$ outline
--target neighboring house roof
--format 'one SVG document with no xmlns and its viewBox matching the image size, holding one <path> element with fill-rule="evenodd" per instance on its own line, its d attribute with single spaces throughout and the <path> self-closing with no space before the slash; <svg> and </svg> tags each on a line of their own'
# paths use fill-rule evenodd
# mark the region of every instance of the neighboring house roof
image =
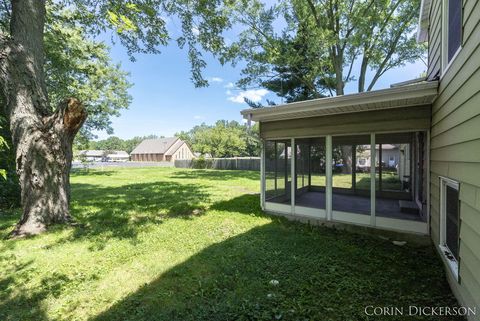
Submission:
<svg viewBox="0 0 480 321">
<path fill-rule="evenodd" d="M 191 154 L 194 155 L 194 153 L 192 149 L 187 142 L 185 142 L 179 139 L 172 147 L 172 148 L 168 150 L 166 154 L 167 156 L 172 155 L 182 146 L 186 146 L 190 151 Z"/>
<path fill-rule="evenodd" d="M 80 152 L 79 150 L 79 155 L 83 155 L 87 157 L 103 157 L 104 155 L 104 151 L 102 150 L 81 150 Z"/>
<path fill-rule="evenodd" d="M 170 138 L 151 139 L 147 139 L 141 142 L 131 153 L 131 155 L 136 154 L 164 154 L 170 150 L 172 146 L 177 144 L 177 140 L 178 141 L 184 142 L 178 139 L 180 138 L 174 137 L 168 137 Z"/>
<path fill-rule="evenodd" d="M 165 155 L 169 156 L 174 154 L 183 144 L 185 144 L 186 143 L 179 139 L 165 152 Z"/>
<path fill-rule="evenodd" d="M 421 106 L 431 104 L 436 96 L 438 85 L 438 81 L 429 81 L 373 91 L 310 100 L 262 108 L 241 110 L 241 113 L 245 119 L 250 119 L 254 121 L 272 121 L 286 119 L 302 118 L 329 115 L 360 112 L 395 108 Z"/>
<path fill-rule="evenodd" d="M 430 11 L 432 0 L 422 0 L 421 3 L 420 11 L 419 20 L 417 31 L 417 42 L 420 42 L 419 43 L 428 41 L 428 32 L 430 21 L 429 22 Z"/>
</svg>

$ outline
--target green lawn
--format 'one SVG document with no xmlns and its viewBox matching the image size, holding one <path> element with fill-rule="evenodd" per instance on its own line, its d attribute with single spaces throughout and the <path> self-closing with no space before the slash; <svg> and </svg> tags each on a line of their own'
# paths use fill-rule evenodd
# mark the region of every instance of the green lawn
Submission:
<svg viewBox="0 0 480 321">
<path fill-rule="evenodd" d="M 364 306 L 451 306 L 456 304 L 446 282 L 441 263 L 431 247 L 407 246 L 400 247 L 377 237 L 362 236 L 334 229 L 311 227 L 262 214 L 258 204 L 259 174 L 249 172 L 140 168 L 93 171 L 88 174 L 74 174 L 72 178 L 73 215 L 79 224 L 73 227 L 58 227 L 41 236 L 20 240 L 4 240 L 18 218 L 18 213 L 0 214 L 0 321 L 45 320 L 209 320 L 380 320 L 365 317 Z M 392 317 L 387 320 L 403 320 L 405 317 Z M 271 280 L 277 280 L 279 285 L 272 285 Z"/>
<path fill-rule="evenodd" d="M 401 191 L 401 183 L 396 174 L 391 172 L 384 172 L 382 175 L 382 190 L 386 190 Z M 333 187 L 351 189 L 352 187 L 352 174 L 333 173 L 332 179 Z M 370 173 L 356 173 L 356 189 L 370 190 Z M 315 186 L 326 187 L 326 176 L 318 174 L 311 174 L 311 185 Z M 267 190 L 275 190 L 275 174 L 270 172 L 266 176 L 266 184 Z M 284 190 L 285 180 L 284 176 L 277 176 L 277 195 L 282 194 Z M 297 186 L 302 187 L 302 177 L 297 175 Z M 304 186 L 308 186 L 308 175 L 304 175 L 303 180 Z M 378 173 L 377 175 L 377 191 L 378 189 Z"/>
</svg>

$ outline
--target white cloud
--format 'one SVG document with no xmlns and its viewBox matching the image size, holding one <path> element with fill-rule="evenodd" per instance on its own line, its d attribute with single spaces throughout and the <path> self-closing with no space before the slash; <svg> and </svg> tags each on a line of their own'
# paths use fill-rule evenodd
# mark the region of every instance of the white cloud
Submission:
<svg viewBox="0 0 480 321">
<path fill-rule="evenodd" d="M 234 88 L 234 84 L 232 82 L 228 82 L 224 87 L 225 88 L 230 89 Z"/>
<path fill-rule="evenodd" d="M 196 115 L 195 114 L 194 119 L 198 120 L 202 120 L 206 118 L 204 117 L 206 116 Z"/>
<path fill-rule="evenodd" d="M 200 32 L 198 28 L 194 27 L 193 26 L 191 30 L 192 32 L 195 36 L 199 36 Z"/>
<path fill-rule="evenodd" d="M 232 91 L 231 90 L 227 90 L 226 93 L 229 97 L 230 96 L 232 95 Z"/>
<path fill-rule="evenodd" d="M 235 96 L 228 97 L 228 101 L 229 100 L 236 103 L 245 103 L 244 98 L 246 98 L 254 102 L 260 102 L 264 96 L 268 93 L 268 90 L 264 89 L 259 89 L 255 90 L 249 90 L 243 91 L 238 94 Z"/>
<path fill-rule="evenodd" d="M 219 77 L 212 77 L 208 80 L 211 82 L 216 83 L 222 83 L 223 81 L 223 79 Z"/>
</svg>

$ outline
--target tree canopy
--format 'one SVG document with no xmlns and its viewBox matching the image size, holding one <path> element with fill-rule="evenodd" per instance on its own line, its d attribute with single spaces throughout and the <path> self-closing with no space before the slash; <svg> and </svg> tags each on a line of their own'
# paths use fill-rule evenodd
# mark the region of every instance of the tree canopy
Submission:
<svg viewBox="0 0 480 321">
<path fill-rule="evenodd" d="M 130 139 L 122 139 L 115 136 L 111 136 L 105 139 L 96 141 L 92 140 L 76 144 L 75 148 L 78 150 L 82 149 L 84 150 L 88 149 L 95 150 L 111 150 L 109 151 L 117 150 L 121 150 L 125 151 L 129 153 L 145 139 L 149 139 L 162 138 L 156 135 L 150 135 L 146 136 L 136 136 Z"/>
<path fill-rule="evenodd" d="M 344 94 L 345 83 L 356 81 L 359 92 L 373 89 L 379 78 L 389 70 L 423 58 L 425 53 L 425 46 L 417 43 L 415 39 L 415 30 L 420 0 L 283 0 L 271 7 L 258 3 L 238 13 L 235 20 L 245 27 L 238 40 L 231 45 L 225 55 L 226 59 L 234 62 L 244 60 L 246 65 L 242 72 L 242 78 L 238 83 L 241 87 L 260 86 L 267 88 L 290 101 L 300 100 Z"/>
<path fill-rule="evenodd" d="M 189 144 L 194 152 L 197 152 L 203 155 L 209 154 L 213 157 L 228 157 L 251 156 L 259 156 L 260 144 L 258 129 L 258 124 L 249 129 L 247 125 L 242 125 L 235 121 L 218 120 L 215 124 L 210 126 L 205 124 L 196 126 L 187 132 L 180 132 L 175 135 Z"/>
<path fill-rule="evenodd" d="M 108 56 L 104 54 L 105 47 L 95 42 L 97 38 L 110 34 L 124 46 L 133 61 L 137 53 L 158 53 L 160 46 L 168 44 L 172 40 L 170 31 L 166 26 L 167 19 L 176 19 L 181 25 L 181 33 L 174 39 L 180 47 L 187 49 L 193 81 L 197 86 L 206 86 L 207 82 L 200 73 L 206 62 L 202 59 L 201 49 L 217 52 L 224 46 L 223 31 L 231 26 L 229 16 L 231 1 L 149 0 L 115 1 L 65 0 L 12 0 L 4 1 L 0 7 L 0 95 L 4 115 L 9 123 L 12 145 L 15 155 L 16 170 L 21 188 L 22 217 L 11 235 L 20 236 L 42 233 L 51 224 L 71 222 L 69 202 L 70 198 L 69 175 L 72 159 L 73 141 L 90 113 L 99 116 L 87 121 L 84 133 L 96 127 L 109 128 L 108 117 L 118 111 L 118 104 L 128 103 L 128 95 L 121 95 L 115 88 L 128 89 L 128 83 L 124 81 L 124 74 L 116 67 L 105 69 L 89 62 L 105 63 Z M 82 82 L 86 80 L 97 89 L 105 89 L 105 95 L 99 96 Z M 48 32 L 53 33 L 53 47 L 48 48 Z M 53 55 L 52 63 L 49 67 L 46 53 L 49 49 Z M 65 15 L 61 25 L 57 24 L 57 14 Z M 87 57 L 89 61 L 71 59 L 78 56 Z M 111 73 L 107 81 L 101 73 Z M 67 90 L 57 89 L 57 85 L 65 85 Z M 61 74 L 67 69 L 66 78 Z M 50 6 L 54 8 L 48 15 Z M 111 104 L 104 99 L 115 102 Z"/>
<path fill-rule="evenodd" d="M 73 96 L 85 102 L 85 107 L 89 116 L 81 130 L 78 139 L 93 138 L 92 130 L 104 130 L 108 133 L 114 133 L 111 124 L 111 117 L 119 115 L 121 110 L 128 108 L 131 100 L 128 90 L 131 85 L 128 80 L 128 73 L 122 71 L 120 64 L 115 64 L 110 57 L 109 48 L 102 41 L 93 39 L 89 35 L 85 26 L 79 25 L 74 18 L 80 14 L 77 8 L 66 7 L 60 3 L 49 2 L 46 8 L 46 18 L 44 39 L 45 45 L 45 79 L 51 108 L 53 109 L 66 97 Z M 8 25 L 9 11 L 3 11 L 1 17 L 1 25 L 4 33 Z"/>
</svg>

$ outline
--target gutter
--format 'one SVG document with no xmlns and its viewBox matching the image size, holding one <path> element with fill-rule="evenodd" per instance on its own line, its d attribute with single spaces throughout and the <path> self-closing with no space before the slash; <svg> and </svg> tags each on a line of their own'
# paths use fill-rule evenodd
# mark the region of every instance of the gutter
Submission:
<svg viewBox="0 0 480 321">
<path fill-rule="evenodd" d="M 373 104 L 403 99 L 412 99 L 433 96 L 437 95 L 438 81 L 425 82 L 415 83 L 402 86 L 398 85 L 394 87 L 385 89 L 367 92 L 351 94 L 339 96 L 315 99 L 311 100 L 255 109 L 250 108 L 241 111 L 242 116 L 246 119 L 257 121 L 269 116 L 287 116 L 291 114 L 305 113 L 319 111 L 326 111 L 331 110 L 331 114 L 336 114 L 335 109 L 348 106 Z M 339 109 L 338 113 L 342 113 Z"/>
</svg>

